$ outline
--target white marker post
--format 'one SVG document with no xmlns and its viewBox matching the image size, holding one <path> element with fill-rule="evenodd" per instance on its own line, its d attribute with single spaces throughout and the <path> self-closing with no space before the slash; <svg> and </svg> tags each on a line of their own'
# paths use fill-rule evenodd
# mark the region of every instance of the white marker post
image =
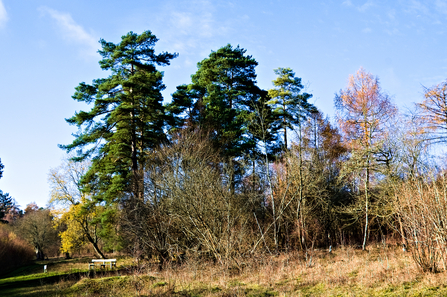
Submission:
<svg viewBox="0 0 447 297">
<path fill-rule="evenodd" d="M 48 272 L 47 271 L 47 265 L 44 265 L 44 273 Z"/>
</svg>

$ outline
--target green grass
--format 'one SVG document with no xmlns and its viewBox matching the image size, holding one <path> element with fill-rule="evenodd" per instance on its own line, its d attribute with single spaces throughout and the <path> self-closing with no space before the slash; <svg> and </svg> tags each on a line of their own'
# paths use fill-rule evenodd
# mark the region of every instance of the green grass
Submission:
<svg viewBox="0 0 447 297">
<path fill-rule="evenodd" d="M 74 283 L 80 279 L 89 275 L 88 262 L 87 258 L 79 259 L 56 259 L 44 261 L 35 261 L 32 263 L 13 270 L 6 274 L 0 276 L 0 296 L 51 296 L 60 292 L 62 288 L 61 284 L 65 284 Z M 44 272 L 44 265 L 47 265 L 47 272 Z"/>
</svg>

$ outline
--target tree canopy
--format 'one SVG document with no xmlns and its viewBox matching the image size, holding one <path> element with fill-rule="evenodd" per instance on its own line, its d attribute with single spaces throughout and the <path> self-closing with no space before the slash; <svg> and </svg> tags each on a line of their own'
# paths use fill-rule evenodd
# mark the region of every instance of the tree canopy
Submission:
<svg viewBox="0 0 447 297">
<path fill-rule="evenodd" d="M 163 99 L 161 92 L 165 87 L 162 82 L 163 73 L 155 69 L 157 65 L 162 66 L 170 64 L 170 60 L 178 55 L 165 52 L 156 55 L 154 48 L 157 38 L 148 30 L 139 35 L 131 32 L 121 37 L 121 43 L 115 44 L 101 39 L 100 43 L 102 48 L 99 52 L 103 59 L 99 61 L 101 68 L 111 72 L 110 77 L 97 79 L 90 85 L 83 82 L 77 87 L 72 99 L 94 105 L 90 111 L 80 111 L 66 121 L 80 128 L 73 143 L 60 146 L 70 152 L 75 149 L 78 155 L 74 160 L 83 160 L 87 158 L 92 158 L 92 165 L 82 180 L 86 190 L 95 194 L 96 199 L 112 202 L 125 192 L 129 192 L 136 197 L 142 198 L 142 177 L 141 166 L 147 156 L 146 152 L 154 147 L 165 139 L 164 128 L 167 122 L 167 117 L 162 103 Z"/>
<path fill-rule="evenodd" d="M 423 128 L 423 132 L 428 135 L 428 140 L 433 143 L 441 143 L 447 141 L 447 80 L 429 88 L 424 87 L 424 101 L 417 105 L 421 111 L 421 120 Z"/>
<path fill-rule="evenodd" d="M 362 68 L 360 68 L 355 75 L 350 76 L 347 88 L 343 90 L 336 96 L 335 101 L 338 112 L 338 121 L 342 131 L 344 132 L 344 139 L 351 153 L 350 161 L 345 163 L 345 169 L 349 172 L 362 172 L 364 183 L 365 225 L 363 247 L 365 249 L 367 239 L 369 220 L 370 186 L 371 174 L 377 167 L 378 159 L 373 157 L 382 151 L 382 145 L 388 131 L 387 126 L 397 112 L 396 108 L 392 103 L 388 95 L 381 90 L 378 78 L 369 73 Z"/>
<path fill-rule="evenodd" d="M 208 134 L 215 146 L 219 148 L 226 157 L 238 157 L 255 145 L 248 136 L 247 119 L 253 108 L 253 103 L 257 101 L 262 91 L 256 85 L 256 77 L 255 68 L 258 64 L 252 56 L 246 54 L 246 50 L 238 46 L 234 48 L 229 44 L 216 51 L 212 51 L 209 57 L 199 62 L 197 72 L 191 76 L 192 82 L 188 85 L 179 86 L 173 96 L 173 101 L 168 107 L 173 113 L 178 115 L 183 119 L 177 123 L 190 123 L 193 127 L 197 127 Z"/>
<path fill-rule="evenodd" d="M 285 150 L 288 146 L 287 135 L 287 129 L 294 129 L 294 125 L 300 125 L 309 113 L 316 112 L 316 108 L 308 101 L 313 96 L 310 94 L 301 92 L 304 87 L 301 82 L 301 78 L 295 77 L 295 73 L 289 68 L 278 68 L 273 71 L 279 76 L 273 81 L 274 88 L 268 91 L 269 95 L 271 98 L 267 103 L 272 107 L 276 125 L 283 129 L 283 137 Z"/>
</svg>

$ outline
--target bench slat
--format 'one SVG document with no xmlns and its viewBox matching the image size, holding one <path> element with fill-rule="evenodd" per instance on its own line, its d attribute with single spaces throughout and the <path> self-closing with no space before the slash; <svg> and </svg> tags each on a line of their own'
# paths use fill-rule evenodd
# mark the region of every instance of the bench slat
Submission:
<svg viewBox="0 0 447 297">
<path fill-rule="evenodd" d="M 112 266 L 116 267 L 116 259 L 92 259 L 92 263 L 89 263 L 89 269 L 90 269 L 96 265 L 93 263 L 103 263 L 99 265 L 105 268 L 106 264 L 106 263 L 110 264 L 110 268 L 112 268 Z"/>
<path fill-rule="evenodd" d="M 92 262 L 116 262 L 116 259 L 93 259 Z"/>
</svg>

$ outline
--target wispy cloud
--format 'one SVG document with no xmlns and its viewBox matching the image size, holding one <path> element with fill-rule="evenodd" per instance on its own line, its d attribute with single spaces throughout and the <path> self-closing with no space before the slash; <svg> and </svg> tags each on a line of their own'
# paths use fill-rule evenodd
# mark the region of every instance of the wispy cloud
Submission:
<svg viewBox="0 0 447 297">
<path fill-rule="evenodd" d="M 182 53 L 182 56 L 197 53 L 196 49 L 202 44 L 211 42 L 220 36 L 229 35 L 233 24 L 228 25 L 228 20 L 223 22 L 218 22 L 218 16 L 215 5 L 212 1 L 206 0 L 187 1 L 187 5 L 180 5 L 175 6 L 172 2 L 167 2 L 161 15 L 164 23 L 168 22 L 164 27 L 165 41 L 170 40 L 169 42 L 173 51 Z M 199 54 L 208 55 L 209 52 Z M 239 22 L 247 21 L 244 19 Z"/>
<path fill-rule="evenodd" d="M 368 27 L 366 28 L 365 28 L 361 31 L 364 33 L 368 33 L 372 32 L 372 29 Z"/>
<path fill-rule="evenodd" d="M 191 4 L 193 9 L 186 11 L 175 11 L 175 10 L 171 12 L 171 22 L 182 34 L 187 35 L 193 34 L 202 37 L 212 37 L 215 32 L 214 28 L 216 28 L 213 14 L 214 8 L 210 1 L 193 1 Z"/>
<path fill-rule="evenodd" d="M 8 15 L 6 10 L 2 2 L 2 0 L 0 0 L 0 27 L 1 29 L 5 25 L 8 20 Z"/>
<path fill-rule="evenodd" d="M 352 2 L 349 0 L 345 0 L 342 4 L 342 5 L 347 6 L 352 6 Z"/>
<path fill-rule="evenodd" d="M 392 9 L 388 11 L 387 14 L 389 20 L 391 21 L 395 21 L 396 19 L 396 11 L 393 9 Z"/>
<path fill-rule="evenodd" d="M 70 42 L 74 42 L 81 45 L 85 47 L 82 53 L 89 55 L 95 55 L 99 47 L 98 38 L 94 37 L 93 34 L 89 33 L 80 25 L 74 21 L 70 14 L 62 12 L 46 7 L 42 7 L 38 9 L 43 13 L 47 15 L 54 19 L 58 25 L 59 30 L 62 35 L 62 38 Z"/>
<path fill-rule="evenodd" d="M 366 1 L 363 5 L 362 5 L 359 7 L 358 8 L 359 11 L 364 12 L 374 5 L 374 2 L 371 0 Z"/>
</svg>

